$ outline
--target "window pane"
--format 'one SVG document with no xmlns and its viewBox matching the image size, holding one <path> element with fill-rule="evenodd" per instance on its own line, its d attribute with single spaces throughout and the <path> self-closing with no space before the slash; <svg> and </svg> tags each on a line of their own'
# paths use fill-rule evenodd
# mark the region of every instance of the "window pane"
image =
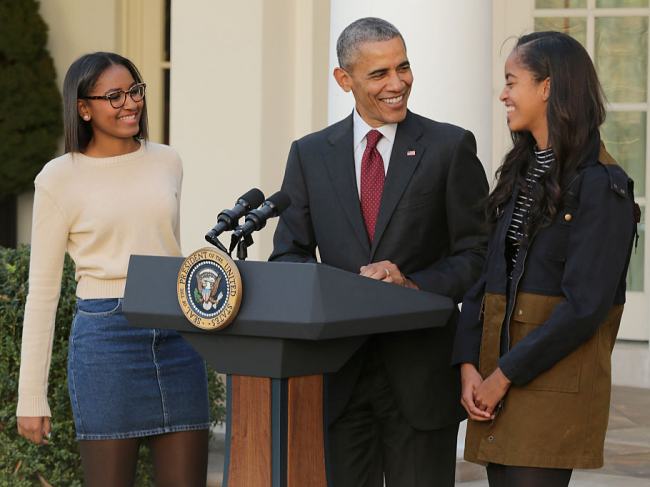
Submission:
<svg viewBox="0 0 650 487">
<path fill-rule="evenodd" d="M 637 225 L 639 236 L 638 246 L 635 253 L 634 246 L 633 248 L 627 275 L 627 291 L 642 292 L 644 291 L 644 262 L 645 258 L 644 254 L 645 230 L 645 207 L 641 206 L 642 215 L 641 216 L 641 222 Z"/>
<path fill-rule="evenodd" d="M 640 8 L 649 6 L 649 0 L 597 0 L 596 6 L 599 8 Z"/>
<path fill-rule="evenodd" d="M 647 98 L 648 40 L 648 17 L 597 17 L 595 25 L 596 29 L 595 63 L 601 83 L 610 102 L 645 102 Z"/>
<path fill-rule="evenodd" d="M 575 8 L 587 8 L 587 0 L 536 0 L 535 7 L 539 9 L 544 9 Z"/>
<path fill-rule="evenodd" d="M 545 31 L 556 31 L 563 32 L 571 36 L 583 45 L 583 47 L 586 47 L 586 18 L 582 17 L 563 17 L 539 17 L 535 19 L 534 29 L 536 32 Z"/>
<path fill-rule="evenodd" d="M 645 197 L 645 190 L 646 162 L 646 132 L 647 116 L 646 112 L 608 112 L 605 123 L 601 128 L 601 137 L 606 146 L 607 150 L 635 182 L 635 196 Z"/>
</svg>

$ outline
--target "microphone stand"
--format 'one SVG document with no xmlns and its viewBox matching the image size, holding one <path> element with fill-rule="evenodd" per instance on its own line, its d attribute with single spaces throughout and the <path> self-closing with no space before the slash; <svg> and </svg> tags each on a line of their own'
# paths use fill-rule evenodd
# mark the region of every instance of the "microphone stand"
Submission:
<svg viewBox="0 0 650 487">
<path fill-rule="evenodd" d="M 208 237 L 208 235 L 206 235 L 205 240 L 214 245 L 220 250 L 225 253 L 230 254 L 225 247 L 218 239 L 217 237 Z"/>
<path fill-rule="evenodd" d="M 236 245 L 237 248 L 237 256 L 238 260 L 246 260 L 248 254 L 247 250 L 249 246 L 253 245 L 254 241 L 251 234 L 249 234 L 238 240 L 233 234 L 232 236 L 229 255 L 231 255 Z"/>
<path fill-rule="evenodd" d="M 246 260 L 247 256 L 248 256 L 247 249 L 250 246 L 254 243 L 253 239 L 251 235 L 246 235 L 243 239 L 239 241 L 237 248 L 237 254 L 238 260 Z"/>
</svg>

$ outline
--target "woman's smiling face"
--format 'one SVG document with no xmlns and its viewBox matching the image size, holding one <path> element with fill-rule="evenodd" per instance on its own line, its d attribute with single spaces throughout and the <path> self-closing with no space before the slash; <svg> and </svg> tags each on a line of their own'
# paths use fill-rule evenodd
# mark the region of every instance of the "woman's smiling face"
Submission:
<svg viewBox="0 0 650 487">
<path fill-rule="evenodd" d="M 79 113 L 85 121 L 89 121 L 93 129 L 93 138 L 96 144 L 102 140 L 118 138 L 123 139 L 132 138 L 138 134 L 140 118 L 144 104 L 144 99 L 134 103 L 131 96 L 127 95 L 124 105 L 117 109 L 112 107 L 109 101 L 104 99 L 90 100 L 80 100 Z M 111 65 L 100 75 L 91 91 L 91 96 L 101 96 L 117 91 L 127 91 L 137 83 L 128 69 L 122 65 Z"/>
<path fill-rule="evenodd" d="M 542 81 L 537 81 L 532 72 L 520 64 L 516 49 L 508 58 L 505 65 L 505 76 L 506 84 L 499 98 L 506 106 L 506 116 L 509 129 L 514 132 L 528 132 L 532 133 L 541 149 L 545 147 L 548 136 L 546 109 L 550 92 L 550 77 Z"/>
</svg>

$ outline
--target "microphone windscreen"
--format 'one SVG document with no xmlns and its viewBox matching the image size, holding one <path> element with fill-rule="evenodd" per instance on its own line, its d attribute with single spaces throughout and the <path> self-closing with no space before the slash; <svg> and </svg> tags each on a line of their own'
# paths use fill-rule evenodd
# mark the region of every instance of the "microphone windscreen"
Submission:
<svg viewBox="0 0 650 487">
<path fill-rule="evenodd" d="M 276 206 L 277 212 L 277 216 L 286 210 L 291 204 L 291 200 L 289 196 L 285 193 L 281 191 L 278 191 L 267 200 L 271 202 Z"/>
<path fill-rule="evenodd" d="M 240 197 L 240 200 L 244 200 L 246 202 L 254 209 L 260 206 L 264 201 L 265 197 L 261 190 L 253 188 Z"/>
</svg>

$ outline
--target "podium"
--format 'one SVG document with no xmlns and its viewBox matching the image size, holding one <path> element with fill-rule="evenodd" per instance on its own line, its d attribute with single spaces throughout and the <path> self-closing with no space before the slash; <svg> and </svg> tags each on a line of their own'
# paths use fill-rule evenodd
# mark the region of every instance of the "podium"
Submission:
<svg viewBox="0 0 650 487">
<path fill-rule="evenodd" d="M 374 280 L 321 264 L 308 264 L 240 261 L 236 263 L 241 275 L 243 294 L 240 309 L 234 321 L 224 330 L 208 331 L 197 328 L 185 318 L 177 300 L 176 281 L 183 258 L 132 255 L 130 260 L 123 306 L 123 311 L 132 327 L 176 330 L 218 372 L 227 374 L 227 395 L 226 450 L 223 487 L 330 487 L 327 448 L 326 386 L 323 374 L 337 371 L 363 344 L 370 335 L 443 326 L 448 320 L 454 307 L 452 299 Z"/>
</svg>

